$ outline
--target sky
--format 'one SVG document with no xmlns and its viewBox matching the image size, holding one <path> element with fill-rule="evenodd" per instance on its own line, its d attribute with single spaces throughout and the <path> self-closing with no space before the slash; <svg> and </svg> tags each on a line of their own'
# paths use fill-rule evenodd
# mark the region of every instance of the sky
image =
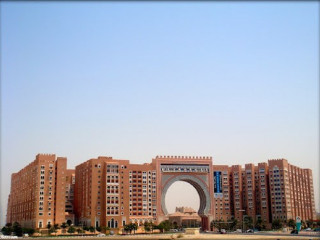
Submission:
<svg viewBox="0 0 320 240">
<path fill-rule="evenodd" d="M 72 168 L 88 159 L 100 156 L 111 156 L 117 159 L 127 159 L 134 163 L 149 163 L 156 155 L 173 155 L 212 156 L 214 164 L 240 164 L 265 162 L 269 159 L 284 158 L 294 165 L 313 169 L 316 203 L 319 203 L 319 51 L 319 2 L 100 2 L 76 2 L 1 2 L 1 211 L 3 225 L 10 185 L 10 175 L 33 161 L 37 153 L 51 153 L 68 158 L 68 167 Z M 177 205 L 187 204 L 196 208 L 199 200 L 193 189 L 176 194 L 180 188 L 189 189 L 186 185 L 176 183 L 168 192 L 170 202 L 169 213 Z M 194 200 L 184 203 L 183 199 Z"/>
</svg>

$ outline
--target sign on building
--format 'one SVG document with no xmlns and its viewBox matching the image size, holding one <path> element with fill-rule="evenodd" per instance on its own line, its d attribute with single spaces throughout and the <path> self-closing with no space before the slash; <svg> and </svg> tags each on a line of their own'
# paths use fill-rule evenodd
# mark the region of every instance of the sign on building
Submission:
<svg viewBox="0 0 320 240">
<path fill-rule="evenodd" d="M 214 197 L 217 198 L 221 198 L 223 196 L 222 187 L 222 176 L 221 171 L 214 171 Z"/>
</svg>

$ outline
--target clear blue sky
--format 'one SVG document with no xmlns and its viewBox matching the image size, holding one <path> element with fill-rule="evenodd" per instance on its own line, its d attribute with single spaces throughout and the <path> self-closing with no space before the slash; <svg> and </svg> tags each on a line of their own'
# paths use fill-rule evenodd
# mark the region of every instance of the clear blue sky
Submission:
<svg viewBox="0 0 320 240">
<path fill-rule="evenodd" d="M 54 153 L 68 158 L 70 168 L 90 158 L 106 155 L 139 163 L 149 162 L 157 155 L 212 155 L 216 164 L 238 164 L 263 162 L 273 158 L 286 158 L 294 165 L 313 169 L 317 202 L 319 202 L 319 139 L 318 135 L 319 105 L 319 2 L 243 2 L 239 3 L 229 2 L 131 2 L 67 2 L 1 2 L 1 9 L 1 123 L 2 191 L 1 195 L 2 211 L 6 208 L 11 173 L 20 169 L 32 161 L 37 153 Z"/>
</svg>

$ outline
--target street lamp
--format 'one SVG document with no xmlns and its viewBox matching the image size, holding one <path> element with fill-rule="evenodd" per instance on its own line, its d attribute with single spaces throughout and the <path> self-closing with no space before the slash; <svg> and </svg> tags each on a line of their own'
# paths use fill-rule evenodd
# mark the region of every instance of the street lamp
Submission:
<svg viewBox="0 0 320 240">
<path fill-rule="evenodd" d="M 84 234 L 84 228 L 83 230 L 84 224 L 83 219 L 81 219 L 82 221 L 81 220 L 82 228 L 81 232 L 82 234 L 82 238 Z"/>
<path fill-rule="evenodd" d="M 244 213 L 242 213 L 242 234 L 244 231 Z M 241 209 L 237 211 L 241 212 L 245 212 L 245 210 L 243 209 Z"/>
</svg>

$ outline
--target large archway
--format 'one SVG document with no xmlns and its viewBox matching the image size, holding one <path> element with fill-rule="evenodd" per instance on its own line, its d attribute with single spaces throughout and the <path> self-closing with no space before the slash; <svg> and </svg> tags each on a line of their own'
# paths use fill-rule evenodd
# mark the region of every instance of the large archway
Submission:
<svg viewBox="0 0 320 240">
<path fill-rule="evenodd" d="M 213 194 L 213 178 L 211 173 L 212 171 L 212 158 L 206 157 L 171 157 L 161 156 L 156 158 L 157 164 L 157 175 L 159 176 L 157 200 L 158 202 L 157 207 L 158 211 L 158 221 L 162 221 L 166 219 L 168 215 L 167 208 L 165 202 L 166 195 L 168 190 L 172 184 L 178 181 L 186 182 L 192 185 L 196 190 L 200 199 L 200 205 L 198 213 L 201 218 L 201 226 L 202 230 L 208 230 L 210 226 L 210 222 L 213 218 L 213 208 L 212 204 L 213 200 L 212 198 Z"/>
<path fill-rule="evenodd" d="M 199 195 L 200 199 L 200 206 L 198 212 L 199 216 L 203 217 L 204 216 L 208 215 L 210 207 L 210 194 L 207 188 L 203 182 L 198 178 L 194 176 L 190 175 L 179 175 L 171 178 L 165 183 L 162 192 L 161 206 L 163 211 L 165 215 L 168 215 L 168 213 L 165 202 L 165 198 L 168 190 L 170 186 L 174 183 L 178 181 L 183 181 L 188 183 L 192 185 L 197 191 Z"/>
</svg>

